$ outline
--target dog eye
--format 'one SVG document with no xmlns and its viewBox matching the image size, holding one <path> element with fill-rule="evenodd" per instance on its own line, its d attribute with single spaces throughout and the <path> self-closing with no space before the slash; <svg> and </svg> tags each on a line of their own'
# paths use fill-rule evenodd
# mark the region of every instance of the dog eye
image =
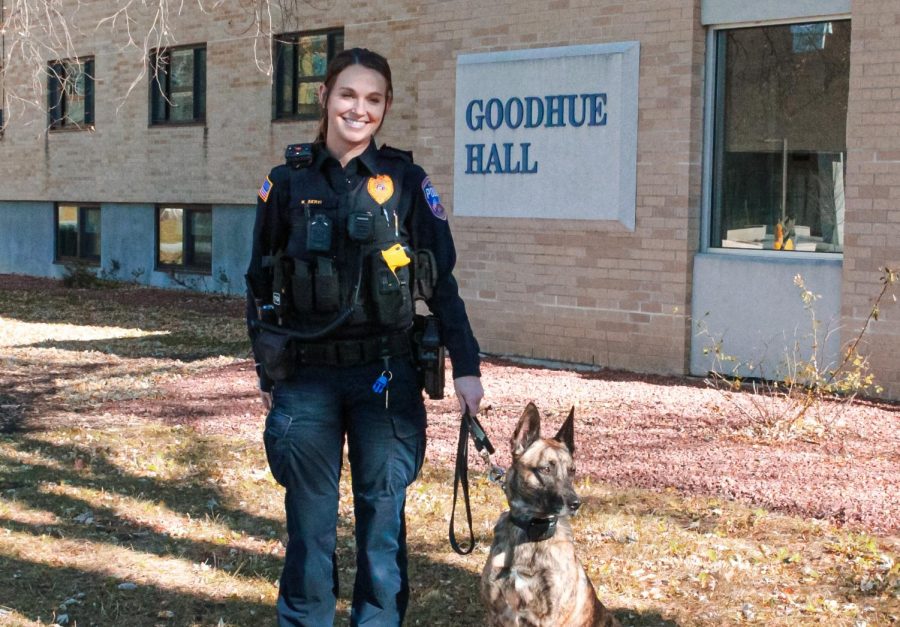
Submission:
<svg viewBox="0 0 900 627">
<path fill-rule="evenodd" d="M 576 468 L 572 467 L 568 469 L 568 473 L 570 476 L 574 476 L 576 472 Z"/>
<path fill-rule="evenodd" d="M 551 474 L 551 470 L 552 470 L 550 466 L 542 466 L 537 468 L 537 471 L 542 474 L 547 475 Z"/>
</svg>

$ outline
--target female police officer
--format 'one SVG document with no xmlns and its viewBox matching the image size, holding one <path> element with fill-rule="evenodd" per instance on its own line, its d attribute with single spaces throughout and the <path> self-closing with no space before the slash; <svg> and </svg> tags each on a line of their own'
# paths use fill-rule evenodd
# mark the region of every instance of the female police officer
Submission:
<svg viewBox="0 0 900 627">
<path fill-rule="evenodd" d="M 460 408 L 476 413 L 483 395 L 477 345 L 453 276 L 455 252 L 444 209 L 423 169 L 413 164 L 409 153 L 375 145 L 373 139 L 392 103 L 391 69 L 383 56 L 357 48 L 339 53 L 330 64 L 318 97 L 323 109 L 318 140 L 311 146 L 289 147 L 290 163 L 273 169 L 260 188 L 252 256 L 247 277 L 250 294 L 248 318 L 267 415 L 264 440 L 271 472 L 286 489 L 285 507 L 289 538 L 277 605 L 279 625 L 333 625 L 337 588 L 335 556 L 338 492 L 344 435 L 348 445 L 356 525 L 357 568 L 351 615 L 352 625 L 397 625 L 402 622 L 408 598 L 405 514 L 405 490 L 418 474 L 423 460 L 426 422 L 422 391 L 409 340 L 414 313 L 414 296 L 421 296 L 442 324 L 442 340 L 449 350 Z"/>
</svg>

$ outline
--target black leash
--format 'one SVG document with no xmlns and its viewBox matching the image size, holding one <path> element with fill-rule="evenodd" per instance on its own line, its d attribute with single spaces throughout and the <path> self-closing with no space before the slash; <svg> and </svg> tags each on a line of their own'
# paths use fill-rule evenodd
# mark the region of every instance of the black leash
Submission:
<svg viewBox="0 0 900 627">
<path fill-rule="evenodd" d="M 467 555 L 474 549 L 475 543 L 473 530 L 468 481 L 468 440 L 471 433 L 477 451 L 487 450 L 487 454 L 493 454 L 495 450 L 477 418 L 470 415 L 467 408 L 461 418 L 456 461 L 453 496 L 453 502 L 449 530 L 449 542 L 454 551 L 461 555 Z M 456 539 L 454 526 L 458 489 L 461 482 L 463 497 L 468 527 L 469 541 L 467 549 L 462 548 Z"/>
</svg>

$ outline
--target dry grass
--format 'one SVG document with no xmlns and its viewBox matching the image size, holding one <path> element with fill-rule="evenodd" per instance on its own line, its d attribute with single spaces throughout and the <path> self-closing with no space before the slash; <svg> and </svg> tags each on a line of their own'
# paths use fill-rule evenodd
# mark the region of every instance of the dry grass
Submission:
<svg viewBox="0 0 900 627">
<path fill-rule="evenodd" d="M 90 293 L 48 294 L 6 290 L 0 296 L 0 412 L 16 430 L 0 437 L 0 625 L 50 625 L 66 613 L 70 625 L 212 625 L 250 626 L 272 624 L 283 551 L 282 492 L 269 475 L 258 435 L 211 433 L 186 425 L 170 426 L 124 414 L 92 421 L 124 397 L 155 402 L 161 386 L 244 358 L 243 330 L 233 302 L 217 301 L 211 311 L 200 313 L 153 305 L 136 289 L 130 298 L 103 297 L 102 308 Z M 580 554 L 600 595 L 625 625 L 885 625 L 900 622 L 900 568 L 896 536 L 877 536 L 711 498 L 633 490 L 582 482 L 579 489 L 585 504 L 574 523 Z M 472 503 L 478 548 L 466 558 L 451 553 L 447 541 L 453 475 L 447 465 L 428 463 L 408 495 L 412 596 L 407 625 L 481 625 L 483 616 L 476 589 L 495 519 L 505 506 L 499 489 L 485 480 L 478 460 L 473 461 Z M 340 505 L 339 552 L 341 591 L 338 624 L 345 625 L 353 574 L 352 504 L 346 495 Z M 343 473 L 342 494 L 349 495 L 349 472 Z M 28 413 L 33 405 L 42 408 L 40 418 Z"/>
</svg>

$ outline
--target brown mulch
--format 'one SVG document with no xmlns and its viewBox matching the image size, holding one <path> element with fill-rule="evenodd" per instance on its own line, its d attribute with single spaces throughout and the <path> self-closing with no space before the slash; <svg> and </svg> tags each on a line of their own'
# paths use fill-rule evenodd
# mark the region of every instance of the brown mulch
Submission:
<svg viewBox="0 0 900 627">
<path fill-rule="evenodd" d="M 524 366 L 497 359 L 486 359 L 482 367 L 488 411 L 482 421 L 498 450 L 495 461 L 508 465 L 508 440 L 526 402 L 533 401 L 545 412 L 545 434 L 553 434 L 571 405 L 576 405 L 576 458 L 579 474 L 623 488 L 673 489 L 682 493 L 734 499 L 774 510 L 891 534 L 900 533 L 900 404 L 862 400 L 844 411 L 836 404 L 821 407 L 829 425 L 828 436 L 777 440 L 752 436 L 750 420 L 736 409 L 745 397 L 709 389 L 698 379 L 606 371 L 555 370 Z M 251 361 L 243 360 L 164 383 L 153 399 L 106 401 L 89 416 L 77 417 L 86 424 L 120 423 L 144 420 L 172 424 L 189 424 L 202 431 L 233 434 L 260 439 L 264 418 Z M 184 291 L 125 287 L 103 292 L 104 297 L 126 302 L 139 296 L 142 307 L 149 304 L 240 317 L 244 313 L 241 299 L 208 296 Z M 448 383 L 447 399 L 427 402 L 429 414 L 429 460 L 450 466 L 455 455 L 459 415 L 458 404 Z M 0 289 L 46 290 L 51 281 L 0 274 Z M 481 460 L 472 453 L 473 472 L 482 470 Z"/>
<path fill-rule="evenodd" d="M 508 445 L 515 423 L 527 400 L 534 400 L 545 413 L 545 435 L 553 435 L 572 404 L 576 404 L 576 457 L 579 473 L 616 486 L 663 489 L 739 500 L 775 510 L 888 533 L 900 532 L 900 406 L 882 402 L 860 402 L 844 413 L 829 438 L 768 441 L 748 436 L 743 419 L 730 416 L 722 395 L 695 380 L 620 372 L 580 372 L 527 367 L 488 358 L 482 366 L 488 410 L 482 421 L 498 451 L 493 459 L 505 467 L 509 462 Z M 178 381 L 164 389 L 164 401 L 125 401 L 102 408 L 111 415 L 195 425 L 201 431 L 235 433 L 259 439 L 264 420 L 251 363 L 246 361 Z M 460 413 L 450 385 L 443 401 L 429 401 L 429 459 L 434 463 L 453 464 Z M 471 452 L 473 473 L 483 471 L 482 461 Z"/>
</svg>

